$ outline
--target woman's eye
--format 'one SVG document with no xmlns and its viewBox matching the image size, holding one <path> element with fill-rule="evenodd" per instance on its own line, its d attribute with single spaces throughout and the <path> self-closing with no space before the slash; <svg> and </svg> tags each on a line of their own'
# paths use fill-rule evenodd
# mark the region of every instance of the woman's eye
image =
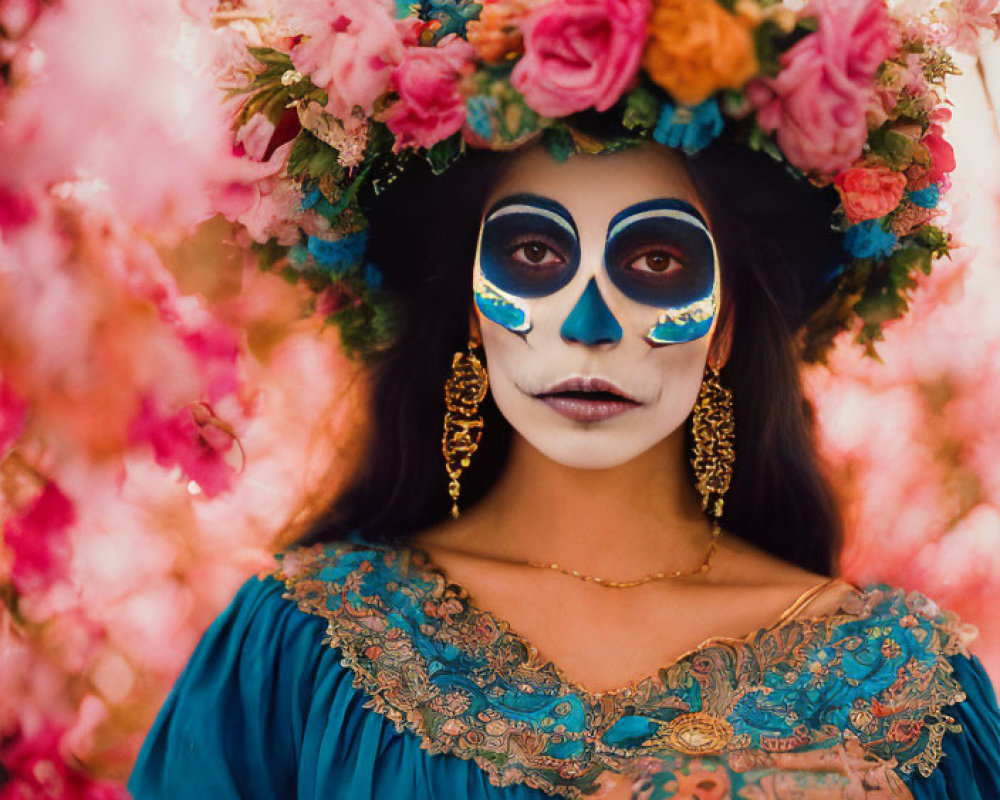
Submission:
<svg viewBox="0 0 1000 800">
<path fill-rule="evenodd" d="M 673 273 L 681 268 L 681 262 L 668 251 L 659 250 L 647 252 L 631 260 L 627 265 L 627 269 L 639 272 L 650 273 L 659 275 Z"/>
<path fill-rule="evenodd" d="M 545 243 L 538 241 L 530 241 L 518 245 L 512 248 L 510 252 L 512 258 L 516 263 L 538 267 L 545 267 L 561 265 L 565 260 L 558 253 Z"/>
</svg>

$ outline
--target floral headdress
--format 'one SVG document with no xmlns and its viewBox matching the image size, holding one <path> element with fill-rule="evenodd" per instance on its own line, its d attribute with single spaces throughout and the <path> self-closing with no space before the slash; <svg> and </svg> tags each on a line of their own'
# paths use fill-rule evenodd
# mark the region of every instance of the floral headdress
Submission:
<svg viewBox="0 0 1000 800">
<path fill-rule="evenodd" d="M 970 48 L 982 27 L 999 28 L 997 0 L 903 2 L 898 18 L 883 0 L 485 0 L 276 0 L 272 9 L 243 2 L 222 7 L 216 16 L 233 54 L 223 73 L 235 113 L 235 138 L 250 158 L 262 162 L 259 203 L 240 217 L 260 253 L 260 264 L 316 291 L 314 310 L 339 324 L 345 350 L 367 356 L 391 341 L 392 322 L 378 269 L 365 261 L 367 226 L 361 197 L 379 192 L 417 158 L 440 174 L 471 148 L 510 149 L 538 139 L 558 158 L 610 150 L 648 139 L 694 154 L 724 134 L 771 155 L 817 186 L 835 189 L 841 199 L 831 224 L 843 233 L 844 257 L 822 304 L 803 325 L 805 359 L 821 360 L 837 332 L 852 329 L 871 354 L 884 322 L 903 316 L 918 276 L 949 251 L 950 237 L 936 222 L 955 162 L 942 125 L 951 117 L 943 95 L 945 76 L 958 72 L 947 48 Z M 572 124 L 579 114 L 604 114 L 623 134 L 595 139 Z"/>
</svg>

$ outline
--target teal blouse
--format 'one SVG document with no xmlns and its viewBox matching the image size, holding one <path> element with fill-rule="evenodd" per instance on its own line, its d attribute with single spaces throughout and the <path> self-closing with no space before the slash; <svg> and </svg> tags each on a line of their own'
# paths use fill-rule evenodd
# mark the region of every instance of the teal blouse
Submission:
<svg viewBox="0 0 1000 800">
<path fill-rule="evenodd" d="M 495 616 L 474 606 L 463 588 L 449 582 L 421 551 L 344 542 L 286 551 L 276 572 L 249 580 L 206 632 L 147 736 L 127 786 L 136 799 L 178 798 L 189 800 L 452 798 L 523 800 L 554 796 L 578 798 L 596 793 L 610 774 L 641 775 L 642 786 L 652 798 L 914 798 L 918 800 L 998 800 L 1000 796 L 1000 714 L 992 685 L 978 658 L 966 649 L 970 627 L 923 595 L 880 584 L 865 585 L 833 614 L 810 618 L 792 617 L 741 639 L 713 638 L 654 675 L 615 692 L 590 693 L 575 685 Z"/>
</svg>

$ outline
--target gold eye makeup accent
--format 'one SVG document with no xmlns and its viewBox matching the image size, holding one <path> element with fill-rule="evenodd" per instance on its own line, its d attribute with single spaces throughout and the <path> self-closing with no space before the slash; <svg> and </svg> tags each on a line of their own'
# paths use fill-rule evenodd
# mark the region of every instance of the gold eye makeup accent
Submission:
<svg viewBox="0 0 1000 800">
<path fill-rule="evenodd" d="M 715 292 L 714 294 L 681 308 L 663 310 L 654 324 L 644 338 L 647 343 L 653 346 L 681 343 L 695 340 L 707 334 L 715 317 L 717 301 Z"/>
<path fill-rule="evenodd" d="M 475 281 L 474 290 L 474 297 L 476 305 L 482 314 L 488 319 L 500 325 L 517 334 L 525 334 L 531 330 L 532 326 L 528 305 L 524 300 L 501 290 L 480 274 Z"/>
</svg>

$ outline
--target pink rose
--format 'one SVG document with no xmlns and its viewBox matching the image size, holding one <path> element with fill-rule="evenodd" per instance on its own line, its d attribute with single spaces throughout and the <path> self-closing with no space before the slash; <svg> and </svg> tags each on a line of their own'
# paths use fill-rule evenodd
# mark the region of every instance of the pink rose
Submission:
<svg viewBox="0 0 1000 800">
<path fill-rule="evenodd" d="M 874 75 L 879 65 L 897 50 L 894 28 L 883 0 L 814 0 L 804 13 L 818 18 L 819 30 L 802 39 L 781 57 L 782 69 L 776 77 L 759 79 L 747 86 L 748 99 L 757 110 L 757 122 L 765 131 L 775 133 L 780 148 L 789 162 L 803 171 L 828 176 L 850 168 L 861 154 L 868 130 L 866 114 L 880 105 L 874 85 Z"/>
<path fill-rule="evenodd" d="M 291 30 L 308 37 L 291 51 L 293 65 L 328 93 L 327 111 L 342 121 L 350 120 L 354 106 L 359 106 L 365 115 L 372 114 L 374 102 L 388 89 L 392 70 L 404 56 L 403 42 L 407 27 L 394 19 L 393 3 L 380 0 L 289 0 L 283 21 Z"/>
<path fill-rule="evenodd" d="M 512 71 L 511 83 L 524 97 L 527 105 L 542 115 L 554 117 L 564 116 L 593 106 L 599 111 L 605 111 L 615 103 L 637 74 L 646 37 L 646 27 L 651 8 L 650 0 L 554 0 L 533 8 L 523 23 L 524 54 Z"/>
<path fill-rule="evenodd" d="M 906 175 L 883 166 L 856 167 L 841 173 L 836 177 L 834 183 L 842 200 L 848 221 L 853 225 L 865 220 L 880 218 L 893 210 L 900 204 L 906 189 L 907 181 Z"/>
<path fill-rule="evenodd" d="M 396 151 L 406 146 L 430 147 L 461 129 L 466 117 L 464 98 L 458 89 L 458 79 L 473 68 L 476 51 L 468 42 L 452 34 L 447 36 L 435 47 L 408 47 L 403 61 L 392 73 L 392 84 L 400 99 L 390 109 L 386 123 L 397 137 L 394 147 Z"/>
</svg>

